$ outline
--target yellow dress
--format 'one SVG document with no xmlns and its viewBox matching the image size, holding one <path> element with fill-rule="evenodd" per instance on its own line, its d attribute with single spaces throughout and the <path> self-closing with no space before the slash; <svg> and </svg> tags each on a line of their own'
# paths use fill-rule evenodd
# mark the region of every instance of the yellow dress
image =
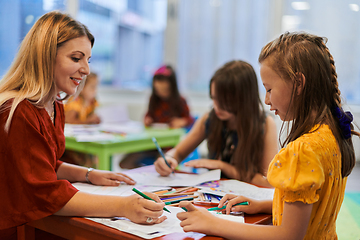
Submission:
<svg viewBox="0 0 360 240">
<path fill-rule="evenodd" d="M 273 225 L 281 225 L 284 202 L 291 202 L 300 201 L 309 204 L 313 204 L 311 216 L 306 235 L 304 239 L 337 239 L 336 228 L 336 219 L 343 201 L 347 178 L 341 178 L 341 154 L 335 138 L 327 125 L 321 125 L 319 129 L 314 128 L 315 131 L 302 136 L 290 143 L 277 154 L 269 165 L 268 180 L 275 188 L 273 203 Z"/>
<path fill-rule="evenodd" d="M 92 103 L 86 107 L 84 107 L 84 102 L 82 97 L 80 96 L 79 95 L 76 99 L 70 98 L 69 99 L 65 105 L 64 103 L 65 116 L 69 111 L 73 111 L 77 112 L 78 116 L 78 119 L 83 122 L 85 122 L 89 115 L 93 113 L 98 105 L 98 102 L 94 99 Z"/>
</svg>

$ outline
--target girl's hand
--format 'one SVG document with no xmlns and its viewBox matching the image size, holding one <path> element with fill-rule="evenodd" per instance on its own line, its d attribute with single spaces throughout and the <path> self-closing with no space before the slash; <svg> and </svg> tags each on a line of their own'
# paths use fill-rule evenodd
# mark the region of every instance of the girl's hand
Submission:
<svg viewBox="0 0 360 240">
<path fill-rule="evenodd" d="M 243 196 L 239 196 L 232 194 L 226 194 L 220 201 L 218 207 L 222 207 L 226 204 L 226 214 L 230 214 L 230 212 L 244 212 L 250 214 L 255 214 L 261 212 L 264 207 L 262 201 L 251 199 Z M 250 204 L 246 205 L 242 205 L 234 206 L 236 203 L 247 202 Z"/>
<path fill-rule="evenodd" d="M 95 114 L 92 114 L 88 116 L 85 123 L 88 124 L 98 124 L 102 121 L 101 120 L 99 116 Z"/>
<path fill-rule="evenodd" d="M 165 203 L 161 201 L 157 195 L 152 193 L 145 192 L 143 193 L 156 201 L 156 202 L 142 198 L 141 196 L 136 195 L 132 195 L 125 198 L 125 204 L 120 207 L 126 210 L 124 212 L 126 218 L 136 223 L 145 224 L 152 224 L 161 223 L 168 218 L 165 216 L 160 216 L 163 214 L 163 210 Z"/>
<path fill-rule="evenodd" d="M 147 116 L 144 118 L 144 124 L 145 126 L 149 126 L 153 123 L 153 119 L 151 117 Z"/>
<path fill-rule="evenodd" d="M 170 175 L 173 171 L 178 165 L 178 164 L 177 160 L 171 157 L 166 155 L 167 156 L 165 156 L 168 163 L 170 164 L 171 168 L 169 168 L 165 161 L 163 157 L 159 157 L 154 163 L 156 171 L 162 176 L 166 176 Z"/>
<path fill-rule="evenodd" d="M 116 173 L 108 171 L 100 170 L 95 170 L 95 169 L 89 173 L 88 178 L 91 183 L 95 185 L 110 186 L 116 186 L 120 185 L 121 182 L 124 182 L 130 185 L 134 185 L 136 182 L 132 179 L 126 175 L 121 173 Z"/>
<path fill-rule="evenodd" d="M 210 235 L 212 235 L 211 230 L 213 226 L 215 226 L 220 219 L 216 217 L 209 212 L 204 208 L 197 208 L 190 202 L 186 201 L 182 201 L 181 203 L 180 201 L 179 207 L 187 208 L 187 212 L 181 212 L 177 214 L 177 218 L 181 221 L 180 226 L 183 228 L 184 232 L 198 232 Z"/>
<path fill-rule="evenodd" d="M 173 128 L 181 128 L 186 126 L 187 124 L 187 119 L 185 118 L 172 118 L 169 124 L 170 127 Z"/>
<path fill-rule="evenodd" d="M 186 166 L 197 168 L 217 169 L 222 169 L 223 165 L 223 162 L 220 160 L 201 159 L 196 160 L 192 160 L 183 164 Z"/>
</svg>

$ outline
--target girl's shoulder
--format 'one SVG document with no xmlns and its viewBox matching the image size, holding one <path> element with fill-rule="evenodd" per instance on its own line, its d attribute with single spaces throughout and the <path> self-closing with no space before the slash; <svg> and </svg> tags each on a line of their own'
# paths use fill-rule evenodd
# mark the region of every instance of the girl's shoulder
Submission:
<svg viewBox="0 0 360 240">
<path fill-rule="evenodd" d="M 320 124 L 322 125 L 317 125 L 312 128 L 309 132 L 304 134 L 297 139 L 295 140 L 293 144 L 304 144 L 308 145 L 313 148 L 314 151 L 319 147 L 323 148 L 324 146 L 329 145 L 336 145 L 336 140 L 329 126 L 325 124 Z"/>
<path fill-rule="evenodd" d="M 312 203 L 317 201 L 318 195 L 316 194 L 316 190 L 320 189 L 325 180 L 326 176 L 325 175 L 330 164 L 339 161 L 340 154 L 339 149 L 329 127 L 326 125 L 316 125 L 310 132 L 303 135 L 294 141 L 290 142 L 285 148 L 281 149 L 271 162 L 269 166 L 268 175 L 268 180 L 271 185 L 282 190 L 292 192 L 291 196 L 296 193 L 301 195 L 305 201 L 302 202 Z M 286 199 L 292 201 L 298 198 L 290 198 Z"/>
</svg>

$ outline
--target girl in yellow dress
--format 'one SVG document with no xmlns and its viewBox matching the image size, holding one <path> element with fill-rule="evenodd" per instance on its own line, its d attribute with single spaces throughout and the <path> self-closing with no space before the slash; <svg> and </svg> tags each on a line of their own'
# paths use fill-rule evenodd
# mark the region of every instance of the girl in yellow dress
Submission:
<svg viewBox="0 0 360 240">
<path fill-rule="evenodd" d="M 267 178 L 270 184 L 275 187 L 274 201 L 258 201 L 241 196 L 229 195 L 224 196 L 220 202 L 219 207 L 226 205 L 226 213 L 233 211 L 242 211 L 250 214 L 257 213 L 272 213 L 273 219 L 273 226 L 264 226 L 238 223 L 220 219 L 210 214 L 204 209 L 197 209 L 188 202 L 182 202 L 179 206 L 187 208 L 188 212 L 184 212 L 177 214 L 184 231 L 194 231 L 212 235 L 216 235 L 232 239 L 337 239 L 335 222 L 343 200 L 347 178 L 355 164 L 355 154 L 351 138 L 352 134 L 360 135 L 353 130 L 351 112 L 343 112 L 333 57 L 326 45 L 326 39 L 305 33 L 285 33 L 265 46 L 262 50 L 259 57 L 261 78 L 266 91 L 265 103 L 284 121 L 282 128 L 287 124 L 289 134 L 282 145 L 282 149 L 270 163 Z M 233 206 L 246 200 L 250 205 Z"/>
</svg>

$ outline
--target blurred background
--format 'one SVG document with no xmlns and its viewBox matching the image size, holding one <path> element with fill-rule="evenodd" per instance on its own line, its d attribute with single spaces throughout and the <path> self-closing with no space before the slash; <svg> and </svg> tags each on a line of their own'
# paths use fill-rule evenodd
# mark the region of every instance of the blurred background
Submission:
<svg viewBox="0 0 360 240">
<path fill-rule="evenodd" d="M 313 0 L 303 1 L 281 0 L 10 0 L 0 0 L 0 75 L 3 75 L 10 65 L 22 39 L 37 19 L 47 11 L 58 10 L 68 13 L 86 25 L 95 36 L 95 43 L 89 68 L 100 76 L 99 99 L 101 106 L 120 105 L 125 119 L 141 121 L 146 111 L 151 87 L 152 74 L 161 64 L 171 64 L 176 70 L 181 93 L 187 100 L 193 116 L 199 116 L 212 107 L 209 95 L 209 81 L 215 70 L 226 62 L 235 59 L 239 59 L 252 63 L 259 77 L 259 65 L 257 59 L 262 46 L 285 31 L 305 31 L 329 38 L 328 46 L 335 59 L 340 87 L 345 105 L 355 113 L 355 123 L 360 115 L 360 30 L 360 0 Z M 265 91 L 259 78 L 260 94 L 264 97 Z"/>
</svg>

